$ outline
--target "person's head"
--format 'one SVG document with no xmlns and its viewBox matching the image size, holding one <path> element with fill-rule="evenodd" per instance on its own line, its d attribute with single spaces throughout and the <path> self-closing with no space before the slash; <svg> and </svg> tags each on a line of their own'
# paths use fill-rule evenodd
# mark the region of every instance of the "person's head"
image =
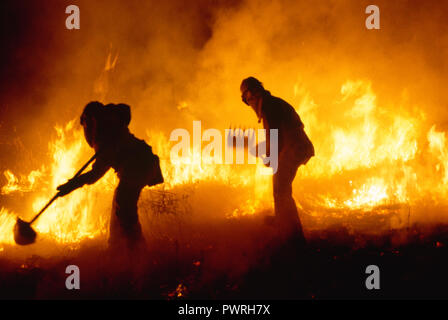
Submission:
<svg viewBox="0 0 448 320">
<path fill-rule="evenodd" d="M 257 112 L 257 107 L 262 96 L 265 91 L 264 87 L 260 81 L 253 77 L 248 77 L 242 81 L 240 88 L 242 101 L 246 104 L 250 106 Z"/>
<path fill-rule="evenodd" d="M 95 138 L 97 126 L 97 120 L 104 105 L 99 102 L 95 101 L 87 104 L 84 109 L 82 113 L 80 118 L 80 122 L 84 129 L 84 133 L 86 140 L 91 147 L 94 147 Z"/>
</svg>

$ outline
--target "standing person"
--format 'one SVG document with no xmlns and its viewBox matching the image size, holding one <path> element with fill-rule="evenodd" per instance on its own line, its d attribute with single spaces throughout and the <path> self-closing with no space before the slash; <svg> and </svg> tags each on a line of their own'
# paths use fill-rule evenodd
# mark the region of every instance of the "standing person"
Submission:
<svg viewBox="0 0 448 320">
<path fill-rule="evenodd" d="M 111 167 L 115 170 L 120 180 L 114 194 L 110 227 L 109 246 L 117 248 L 125 248 L 132 249 L 145 244 L 138 217 L 137 206 L 140 193 L 144 187 L 162 183 L 163 179 L 159 164 L 159 158 L 152 152 L 152 148 L 129 132 L 128 126 L 131 118 L 130 107 L 124 104 L 110 104 L 105 106 L 99 102 L 90 102 L 85 107 L 81 116 L 80 121 L 84 129 L 85 138 L 88 143 L 96 152 L 96 160 L 90 171 L 79 176 L 58 187 L 61 196 L 67 195 L 74 190 L 86 184 L 92 184 L 99 180 Z"/>
<path fill-rule="evenodd" d="M 263 121 L 263 125 L 266 132 L 266 149 L 268 153 L 270 149 L 270 144 L 269 129 L 278 129 L 278 167 L 273 176 L 273 191 L 275 215 L 275 222 L 284 238 L 293 239 L 304 245 L 306 242 L 295 202 L 292 196 L 292 184 L 299 166 L 306 164 L 311 157 L 314 156 L 314 147 L 304 131 L 304 125 L 293 107 L 283 100 L 277 97 L 272 96 L 269 91 L 265 90 L 261 82 L 252 76 L 243 80 L 240 87 L 243 102 L 251 107 L 255 112 L 258 118 L 258 122 Z"/>
</svg>

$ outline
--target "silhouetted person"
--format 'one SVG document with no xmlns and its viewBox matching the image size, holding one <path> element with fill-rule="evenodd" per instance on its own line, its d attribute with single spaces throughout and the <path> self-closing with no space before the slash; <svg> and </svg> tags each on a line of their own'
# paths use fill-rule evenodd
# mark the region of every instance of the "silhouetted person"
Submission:
<svg viewBox="0 0 448 320">
<path fill-rule="evenodd" d="M 263 125 L 266 132 L 266 149 L 268 153 L 270 149 L 270 129 L 278 129 L 278 167 L 273 176 L 273 192 L 275 212 L 275 223 L 280 229 L 280 231 L 286 238 L 298 240 L 302 245 L 306 243 L 298 213 L 292 194 L 292 184 L 299 166 L 307 163 L 310 158 L 314 155 L 314 147 L 304 131 L 304 125 L 293 107 L 283 100 L 277 97 L 272 96 L 269 91 L 265 90 L 261 82 L 255 78 L 250 77 L 243 80 L 240 88 L 243 102 L 250 106 L 256 112 L 259 122 L 263 121 Z"/>
<path fill-rule="evenodd" d="M 151 186 L 163 182 L 163 178 L 159 166 L 159 158 L 154 155 L 150 146 L 130 133 L 128 127 L 130 120 L 130 107 L 124 104 L 110 104 L 105 106 L 99 102 L 91 102 L 85 106 L 80 120 L 83 127 L 86 140 L 96 153 L 96 159 L 90 171 L 81 175 L 77 178 L 71 180 L 57 188 L 63 196 L 86 184 L 92 184 L 99 180 L 111 167 L 115 170 L 120 180 L 114 194 L 110 227 L 109 245 L 113 248 L 135 248 L 140 245 L 145 245 L 138 217 L 137 204 L 141 190 L 146 186 Z"/>
</svg>

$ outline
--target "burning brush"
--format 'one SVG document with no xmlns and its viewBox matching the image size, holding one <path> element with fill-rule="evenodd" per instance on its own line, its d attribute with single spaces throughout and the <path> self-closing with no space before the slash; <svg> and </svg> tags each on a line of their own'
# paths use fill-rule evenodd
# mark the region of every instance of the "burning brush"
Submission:
<svg viewBox="0 0 448 320">
<path fill-rule="evenodd" d="M 15 242 L 19 245 L 26 245 L 34 243 L 37 235 L 33 228 L 32 229 L 31 224 L 37 220 L 41 215 L 55 200 L 61 196 L 61 192 L 58 192 L 40 211 L 30 222 L 23 221 L 22 219 L 18 218 L 16 223 L 14 227 L 14 238 Z M 75 175 L 72 179 L 77 178 L 88 166 L 96 157 L 94 154 Z"/>
</svg>

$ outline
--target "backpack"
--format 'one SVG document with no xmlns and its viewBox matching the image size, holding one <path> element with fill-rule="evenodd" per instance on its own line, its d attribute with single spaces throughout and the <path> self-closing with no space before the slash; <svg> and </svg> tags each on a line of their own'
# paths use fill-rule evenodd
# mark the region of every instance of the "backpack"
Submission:
<svg viewBox="0 0 448 320">
<path fill-rule="evenodd" d="M 152 186 L 163 183 L 165 181 L 164 180 L 160 166 L 160 160 L 158 156 L 152 152 L 152 148 L 153 147 L 149 146 L 151 155 L 149 161 L 151 164 L 151 168 L 147 183 L 148 186 Z"/>
</svg>

